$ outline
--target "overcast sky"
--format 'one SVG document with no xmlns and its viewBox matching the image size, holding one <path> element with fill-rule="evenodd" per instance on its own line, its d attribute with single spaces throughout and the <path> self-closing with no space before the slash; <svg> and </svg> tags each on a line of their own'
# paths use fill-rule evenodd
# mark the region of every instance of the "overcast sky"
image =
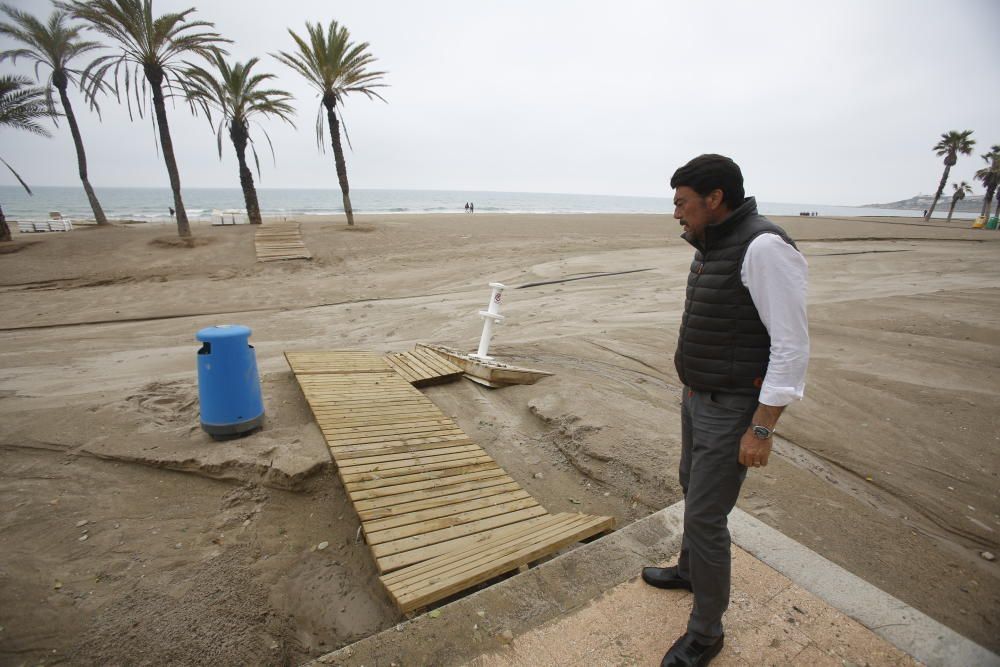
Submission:
<svg viewBox="0 0 1000 667">
<path fill-rule="evenodd" d="M 262 153 L 262 187 L 337 188 L 332 152 L 318 153 L 313 128 L 319 99 L 300 77 L 268 55 L 293 46 L 286 27 L 303 34 L 306 21 L 340 21 L 357 41 L 368 41 L 389 86 L 383 92 L 388 104 L 359 97 L 349 98 L 344 112 L 354 149 L 346 155 L 352 188 L 444 189 L 671 196 L 667 181 L 675 168 L 699 153 L 716 152 L 731 156 L 742 166 L 749 192 L 764 201 L 828 204 L 883 202 L 934 191 L 944 165 L 930 149 L 943 131 L 973 129 L 977 144 L 974 156 L 960 158 L 950 180 L 969 179 L 982 164 L 978 155 L 1000 141 L 1000 2 L 993 0 L 932 1 L 732 2 L 437 1 L 401 2 L 306 0 L 154 0 L 156 14 L 196 6 L 196 17 L 214 22 L 219 33 L 233 40 L 231 58 L 261 57 L 260 69 L 279 75 L 277 85 L 296 96 L 297 128 L 264 121 L 275 147 L 277 167 Z M 101 123 L 73 91 L 95 186 L 169 186 L 148 118 L 131 123 L 125 108 L 105 98 Z M 238 187 L 236 161 L 228 139 L 220 162 L 210 125 L 178 103 L 168 111 L 183 187 Z M 0 153 L 34 185 L 78 185 L 75 154 L 67 126 L 62 122 L 51 140 L 0 128 Z M 48 0 L 7 0 L 11 5 L 45 17 L 52 10 Z M 22 61 L 0 65 L 0 72 L 32 73 Z M 255 127 L 258 149 L 267 152 L 265 139 Z M 5 171 L 0 184 L 16 184 Z M 0 38 L 0 50 L 15 47 Z"/>
</svg>

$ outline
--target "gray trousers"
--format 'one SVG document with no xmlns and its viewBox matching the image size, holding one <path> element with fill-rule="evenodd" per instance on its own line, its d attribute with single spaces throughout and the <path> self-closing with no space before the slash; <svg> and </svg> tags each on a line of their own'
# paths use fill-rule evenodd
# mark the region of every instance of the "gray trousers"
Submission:
<svg viewBox="0 0 1000 667">
<path fill-rule="evenodd" d="M 682 403 L 682 451 L 679 472 L 680 482 L 685 498 L 684 531 L 678 567 L 679 575 L 691 581 L 694 595 L 693 609 L 689 619 L 688 632 L 703 641 L 713 640 L 723 633 L 721 619 L 729 604 L 731 579 L 731 538 L 728 528 L 728 515 L 735 505 L 747 468 L 738 463 L 739 440 L 750 424 L 757 405 L 757 396 L 692 390 L 684 387 Z"/>
</svg>

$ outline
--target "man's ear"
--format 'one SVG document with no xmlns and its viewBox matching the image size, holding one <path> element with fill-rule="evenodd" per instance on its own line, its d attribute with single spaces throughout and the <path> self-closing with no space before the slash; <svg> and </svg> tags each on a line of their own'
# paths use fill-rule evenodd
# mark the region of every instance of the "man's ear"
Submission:
<svg viewBox="0 0 1000 667">
<path fill-rule="evenodd" d="M 721 206 L 724 200 L 724 192 L 718 188 L 710 192 L 707 198 L 707 203 L 710 210 L 716 210 Z"/>
</svg>

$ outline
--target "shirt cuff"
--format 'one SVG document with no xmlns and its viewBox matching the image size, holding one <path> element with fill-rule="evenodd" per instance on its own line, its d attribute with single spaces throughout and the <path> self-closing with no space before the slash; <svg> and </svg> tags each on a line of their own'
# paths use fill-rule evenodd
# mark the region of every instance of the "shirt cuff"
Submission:
<svg viewBox="0 0 1000 667">
<path fill-rule="evenodd" d="M 803 388 L 770 386 L 765 382 L 761 390 L 758 401 L 760 404 L 777 407 L 787 406 L 794 401 L 802 399 L 804 393 Z"/>
</svg>

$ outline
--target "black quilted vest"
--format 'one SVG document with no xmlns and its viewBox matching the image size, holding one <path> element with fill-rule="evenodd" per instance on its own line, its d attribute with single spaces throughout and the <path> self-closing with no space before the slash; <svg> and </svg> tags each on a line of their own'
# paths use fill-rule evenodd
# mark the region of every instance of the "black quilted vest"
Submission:
<svg viewBox="0 0 1000 667">
<path fill-rule="evenodd" d="M 743 257 L 751 241 L 761 233 L 775 233 L 794 247 L 794 243 L 784 230 L 758 214 L 755 199 L 751 197 L 720 223 L 705 227 L 705 240 L 699 241 L 682 236 L 696 248 L 687 285 L 685 306 L 674 361 L 682 384 L 694 389 L 757 395 L 767 369 L 770 350 L 770 337 L 751 298 L 749 291 L 741 282 L 740 273 Z"/>
</svg>

